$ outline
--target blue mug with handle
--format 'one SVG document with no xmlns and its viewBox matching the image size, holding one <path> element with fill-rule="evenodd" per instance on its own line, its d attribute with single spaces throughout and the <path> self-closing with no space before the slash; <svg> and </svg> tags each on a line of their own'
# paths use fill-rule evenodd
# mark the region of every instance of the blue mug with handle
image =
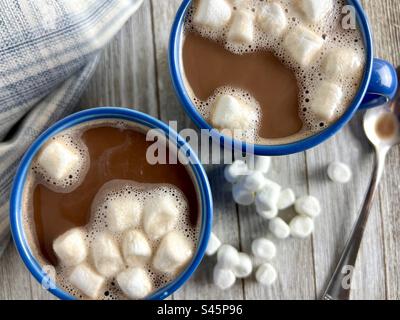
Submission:
<svg viewBox="0 0 400 320">
<path fill-rule="evenodd" d="M 87 122 L 112 119 L 125 120 L 139 125 L 147 130 L 156 129 L 186 157 L 189 163 L 188 168 L 192 176 L 198 195 L 200 210 L 200 229 L 197 249 L 191 261 L 178 277 L 149 296 L 148 299 L 155 300 L 162 300 L 169 296 L 186 282 L 198 267 L 205 253 L 211 232 L 212 222 L 212 195 L 207 176 L 199 160 L 187 142 L 167 125 L 151 116 L 135 111 L 123 108 L 96 108 L 79 112 L 59 121 L 38 137 L 25 154 L 16 173 L 11 193 L 10 206 L 10 222 L 13 239 L 17 249 L 24 263 L 33 276 L 47 289 L 58 298 L 66 300 L 76 299 L 56 285 L 48 276 L 44 267 L 40 265 L 32 251 L 23 225 L 23 194 L 28 174 L 33 160 L 43 145 L 54 136 L 61 132 Z"/>
<path fill-rule="evenodd" d="M 335 134 L 345 125 L 350 121 L 358 110 L 379 106 L 383 104 L 394 97 L 397 91 L 398 83 L 396 71 L 390 63 L 380 59 L 374 58 L 373 47 L 372 32 L 366 14 L 358 0 L 347 0 L 348 4 L 354 7 L 359 28 L 363 37 L 366 51 L 366 63 L 364 75 L 358 91 L 353 101 L 341 118 L 324 130 L 310 137 L 292 143 L 280 145 L 252 145 L 249 149 L 248 144 L 232 139 L 228 136 L 224 136 L 212 128 L 199 112 L 189 96 L 183 80 L 181 54 L 183 35 L 184 20 L 187 12 L 193 0 L 184 0 L 178 11 L 172 27 L 169 46 L 169 66 L 173 84 L 178 97 L 186 112 L 193 121 L 199 128 L 204 129 L 211 130 L 211 136 L 225 146 L 230 146 L 245 151 L 251 149 L 256 155 L 271 156 L 285 155 L 300 152 L 312 148 L 328 139 Z"/>
</svg>

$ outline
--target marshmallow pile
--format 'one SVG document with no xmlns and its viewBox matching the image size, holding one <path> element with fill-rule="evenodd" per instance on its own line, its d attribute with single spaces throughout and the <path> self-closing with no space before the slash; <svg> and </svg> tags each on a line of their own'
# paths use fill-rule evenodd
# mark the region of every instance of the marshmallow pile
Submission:
<svg viewBox="0 0 400 320">
<path fill-rule="evenodd" d="M 239 48 L 259 47 L 258 40 L 260 34 L 274 39 L 282 44 L 283 48 L 292 61 L 306 71 L 318 62 L 322 55 L 322 70 L 324 78 L 320 81 L 310 104 L 310 109 L 319 120 L 331 122 L 336 118 L 344 99 L 344 87 L 347 80 L 360 73 L 362 66 L 362 58 L 355 50 L 347 47 L 330 49 L 325 44 L 325 36 L 318 33 L 319 27 L 334 9 L 334 0 L 295 0 L 293 6 L 300 22 L 295 24 L 291 22 L 282 4 L 275 2 L 261 2 L 230 0 L 198 0 L 193 17 L 193 25 L 200 30 L 209 30 L 204 34 L 216 33 L 225 38 L 221 39 L 228 47 Z M 215 127 L 230 129 L 243 129 L 251 122 L 252 112 L 246 112 L 249 107 L 230 97 L 222 97 L 215 102 L 212 123 Z"/>
<path fill-rule="evenodd" d="M 154 274 L 169 276 L 174 276 L 193 258 L 194 244 L 178 226 L 178 223 L 182 213 L 177 205 L 177 199 L 164 192 L 153 191 L 153 196 L 146 198 L 144 202 L 138 201 L 137 194 L 130 197 L 121 197 L 109 199 L 106 207 L 105 228 L 73 228 L 60 236 L 53 242 L 53 248 L 61 266 L 67 268 L 68 279 L 71 284 L 88 298 L 95 299 L 102 295 L 108 283 L 114 280 L 125 295 L 132 299 L 143 299 L 156 289 L 154 281 Z"/>
</svg>

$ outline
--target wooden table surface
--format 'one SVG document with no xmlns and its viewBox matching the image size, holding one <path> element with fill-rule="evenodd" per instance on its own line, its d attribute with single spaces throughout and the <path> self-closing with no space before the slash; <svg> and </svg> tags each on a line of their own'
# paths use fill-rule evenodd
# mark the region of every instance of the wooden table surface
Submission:
<svg viewBox="0 0 400 320">
<path fill-rule="evenodd" d="M 361 126 L 362 115 L 359 115 L 336 136 L 322 145 L 312 150 L 295 155 L 274 159 L 271 177 L 283 185 L 293 187 L 298 195 L 310 193 L 322 201 L 322 214 L 317 220 L 315 233 L 312 238 L 302 241 L 297 240 L 277 241 L 278 255 L 273 263 L 279 272 L 278 281 L 270 288 L 262 288 L 252 278 L 237 282 L 231 290 L 221 291 L 212 284 L 212 268 L 216 258 L 205 258 L 197 272 L 183 288 L 173 295 L 172 299 L 315 299 L 320 297 L 348 236 L 361 204 L 370 178 L 373 162 L 373 153 L 363 134 Z M 104 52 L 100 65 L 80 104 L 82 108 L 100 106 L 124 106 L 144 111 L 165 121 L 178 120 L 180 128 L 194 127 L 180 106 L 171 85 L 167 63 L 167 48 L 170 26 L 181 0 L 146 0 L 139 11 L 126 25 Z M 395 147 L 388 158 L 386 172 L 374 205 L 357 264 L 353 294 L 354 299 L 400 299 L 400 174 L 399 170 L 400 148 Z M 223 168 L 219 166 L 208 166 L 208 171 L 215 202 L 214 232 L 225 242 L 249 252 L 251 242 L 254 238 L 267 235 L 267 223 L 254 214 L 254 208 L 238 207 L 233 203 L 229 185 L 223 180 Z M 363 0 L 363 4 L 369 16 L 374 32 L 376 56 L 389 60 L 396 66 L 400 64 L 400 0 Z M 29 274 L 17 254 L 14 246 L 10 245 L 0 260 L 0 299 L 55 299 L 44 291 Z M 340 160 L 350 164 L 354 171 L 353 181 L 343 186 L 331 183 L 326 179 L 326 167 L 332 160 Z"/>
</svg>

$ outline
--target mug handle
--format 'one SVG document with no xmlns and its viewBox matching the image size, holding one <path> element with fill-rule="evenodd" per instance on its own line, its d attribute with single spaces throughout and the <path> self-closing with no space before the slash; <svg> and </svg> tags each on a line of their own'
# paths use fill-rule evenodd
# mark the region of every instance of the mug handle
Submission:
<svg viewBox="0 0 400 320">
<path fill-rule="evenodd" d="M 382 105 L 386 103 L 395 97 L 398 86 L 398 82 L 397 73 L 393 65 L 388 62 L 387 61 L 375 58 L 373 62 L 372 72 L 371 77 L 370 83 L 365 96 L 360 106 L 360 110 L 375 107 Z"/>
</svg>

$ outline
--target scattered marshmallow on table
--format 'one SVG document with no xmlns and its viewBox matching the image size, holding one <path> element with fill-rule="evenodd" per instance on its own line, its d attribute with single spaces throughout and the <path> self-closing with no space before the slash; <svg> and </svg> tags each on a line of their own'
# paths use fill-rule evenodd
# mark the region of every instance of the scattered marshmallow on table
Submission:
<svg viewBox="0 0 400 320">
<path fill-rule="evenodd" d="M 135 230 L 131 230 L 126 232 L 123 238 L 122 243 L 122 249 L 123 255 L 125 260 L 129 266 L 142 266 L 151 258 L 152 254 L 152 250 L 148 241 L 143 233 L 139 231 Z"/>
<path fill-rule="evenodd" d="M 217 98 L 212 108 L 211 113 L 211 123 L 216 127 L 221 129 L 238 130 L 247 130 L 251 125 L 257 117 L 257 112 L 247 105 L 236 98 L 230 95 L 224 94 Z"/>
<path fill-rule="evenodd" d="M 259 191 L 264 188 L 267 182 L 265 177 L 263 173 L 258 171 L 254 171 L 243 178 L 243 187 L 247 190 L 254 193 Z"/>
<path fill-rule="evenodd" d="M 76 150 L 65 142 L 60 139 L 56 140 L 52 140 L 43 148 L 39 154 L 37 161 L 40 167 L 44 169 L 45 172 L 49 177 L 51 179 L 58 183 L 62 182 L 67 179 L 70 175 L 74 175 L 77 173 L 75 171 L 80 168 L 81 158 L 77 149 Z"/>
<path fill-rule="evenodd" d="M 84 294 L 91 299 L 95 299 L 99 297 L 101 293 L 101 291 L 104 287 L 105 283 L 105 279 L 94 271 L 88 266 L 85 264 L 80 264 L 74 268 L 68 279 L 73 286 L 78 289 Z"/>
<path fill-rule="evenodd" d="M 280 211 L 276 208 L 274 208 L 270 210 L 264 210 L 260 209 L 256 204 L 256 211 L 259 216 L 267 220 L 270 220 L 278 216 L 279 212 Z"/>
<path fill-rule="evenodd" d="M 255 193 L 247 190 L 248 189 L 245 189 L 243 185 L 243 181 L 242 180 L 232 186 L 232 195 L 235 202 L 240 205 L 247 206 L 248 206 L 254 203 L 255 197 Z"/>
<path fill-rule="evenodd" d="M 299 7 L 309 22 L 314 23 L 314 24 L 320 22 L 329 12 L 333 10 L 333 0 L 298 0 L 297 3 Z"/>
<path fill-rule="evenodd" d="M 141 268 L 135 267 L 136 268 L 131 268 L 124 271 L 118 275 L 116 279 L 118 284 L 121 289 L 129 298 L 134 299 L 142 299 L 146 297 L 146 296 L 150 294 L 153 288 L 152 282 L 149 276 L 145 270 Z"/>
<path fill-rule="evenodd" d="M 329 165 L 327 172 L 330 179 L 335 182 L 343 184 L 348 183 L 351 179 L 352 178 L 352 174 L 351 170 L 348 165 L 345 164 L 340 162 L 335 161 Z"/>
<path fill-rule="evenodd" d="M 219 29 L 223 27 L 231 20 L 232 10 L 229 4 L 226 0 L 201 0 L 197 2 L 198 4 L 193 20 L 195 25 L 197 25 L 214 29 Z"/>
<path fill-rule="evenodd" d="M 236 277 L 233 271 L 229 269 L 223 268 L 218 264 L 214 267 L 213 274 L 213 278 L 214 284 L 220 288 L 221 290 L 225 290 L 228 289 L 233 286 L 236 280 Z"/>
<path fill-rule="evenodd" d="M 62 264 L 68 267 L 75 266 L 83 262 L 86 258 L 88 254 L 88 250 L 87 246 L 85 242 L 85 235 L 84 231 L 80 228 L 75 228 L 66 232 L 57 238 L 53 243 L 53 249 L 56 255 L 60 260 Z"/>
<path fill-rule="evenodd" d="M 106 233 L 100 233 L 95 239 L 92 244 L 91 251 L 92 256 L 95 268 L 102 275 L 106 277 L 112 277 L 118 273 L 124 266 L 122 258 L 119 250 L 118 245 L 114 239 L 110 234 Z"/>
<path fill-rule="evenodd" d="M 311 218 L 314 218 L 320 215 L 321 211 L 321 207 L 319 202 L 318 199 L 312 196 L 305 196 L 298 198 L 295 203 L 295 211 L 301 215 L 305 215 Z"/>
<path fill-rule="evenodd" d="M 264 175 L 268 173 L 270 169 L 271 165 L 271 158 L 267 156 L 255 156 L 251 159 L 255 162 L 253 163 L 254 167 L 253 170 L 256 171 L 263 173 Z"/>
<path fill-rule="evenodd" d="M 143 226 L 145 231 L 147 235 L 151 240 L 155 240 L 159 239 L 169 232 L 174 229 L 177 223 L 179 215 L 179 210 L 176 205 L 176 201 L 169 195 L 158 195 L 145 201 L 143 208 Z"/>
<path fill-rule="evenodd" d="M 276 281 L 277 277 L 277 273 L 275 269 L 271 264 L 267 263 L 265 263 L 260 266 L 256 272 L 256 279 L 261 285 L 266 286 L 271 286 Z"/>
<path fill-rule="evenodd" d="M 299 215 L 295 217 L 294 217 L 289 224 L 290 228 L 290 232 L 291 236 L 298 238 L 306 238 L 310 236 L 313 233 L 314 229 L 314 221 L 310 218 L 306 216 L 303 216 Z"/>
<path fill-rule="evenodd" d="M 267 3 L 262 6 L 258 13 L 257 17 L 257 21 L 260 26 L 266 33 L 271 34 L 275 36 L 280 36 L 286 29 L 288 24 L 286 15 L 281 5 L 275 2 Z"/>
<path fill-rule="evenodd" d="M 295 194 L 293 190 L 289 188 L 286 189 L 282 190 L 282 191 L 280 194 L 278 201 L 277 206 L 279 210 L 284 210 L 295 204 L 296 198 Z"/>
<path fill-rule="evenodd" d="M 213 233 L 211 233 L 210 239 L 208 245 L 207 244 L 206 254 L 207 256 L 211 256 L 217 253 L 218 250 L 221 246 L 221 242 L 217 236 Z"/>
<path fill-rule="evenodd" d="M 265 238 L 260 238 L 253 241 L 251 247 L 253 253 L 255 257 L 265 260 L 270 261 L 275 258 L 277 250 L 275 244 L 271 241 Z"/>
<path fill-rule="evenodd" d="M 254 15 L 251 11 L 244 9 L 240 9 L 233 13 L 232 21 L 227 37 L 228 41 L 235 43 L 242 44 L 251 44 L 254 39 Z"/>
<path fill-rule="evenodd" d="M 140 202 L 133 198 L 127 197 L 118 197 L 120 198 L 113 199 L 107 203 L 107 209 L 106 214 L 107 224 L 110 231 L 119 233 L 124 231 L 139 224 L 142 216 L 142 206 Z"/>
<path fill-rule="evenodd" d="M 290 228 L 288 224 L 282 219 L 278 217 L 277 217 L 269 221 L 269 229 L 273 235 L 279 239 L 285 239 L 289 237 L 290 235 Z"/>
<path fill-rule="evenodd" d="M 164 236 L 157 250 L 153 260 L 153 265 L 157 270 L 162 272 L 171 274 L 176 272 L 179 268 L 183 266 L 192 258 L 193 254 L 193 247 L 191 242 L 181 233 L 177 231 L 173 231 Z"/>
<path fill-rule="evenodd" d="M 239 263 L 235 266 L 233 268 L 233 272 L 237 278 L 244 278 L 248 277 L 252 273 L 253 267 L 252 262 L 250 256 L 245 253 L 240 252 L 239 255 Z"/>
<path fill-rule="evenodd" d="M 217 255 L 218 265 L 222 268 L 233 269 L 233 268 L 240 263 L 239 253 L 236 248 L 230 245 L 224 244 L 219 249 Z"/>
<path fill-rule="evenodd" d="M 235 160 L 231 165 L 227 165 L 224 170 L 224 176 L 227 181 L 232 184 L 238 182 L 241 178 L 249 173 L 249 169 L 247 165 L 244 161 L 240 160 Z"/>
<path fill-rule="evenodd" d="M 343 91 L 341 87 L 336 84 L 327 81 L 323 81 L 318 87 L 311 103 L 311 111 L 315 114 L 321 119 L 325 121 L 331 121 L 335 119 L 336 113 L 342 101 L 343 95 Z"/>
<path fill-rule="evenodd" d="M 257 191 L 255 202 L 258 210 L 264 211 L 268 211 L 276 209 L 281 191 L 281 186 L 274 182 L 270 180 L 266 179 L 264 179 L 263 183 L 263 187 L 258 193 Z"/>
<path fill-rule="evenodd" d="M 329 51 L 324 60 L 323 65 L 323 69 L 325 73 L 330 80 L 343 80 L 344 75 L 353 75 L 360 70 L 362 66 L 362 62 L 359 55 L 353 49 L 349 48 L 336 48 Z"/>
<path fill-rule="evenodd" d="M 293 59 L 298 63 L 304 68 L 310 65 L 310 64 L 315 58 L 315 57 L 322 47 L 324 42 L 321 37 L 311 30 L 303 26 L 297 26 L 291 31 L 287 34 L 284 41 L 284 45 L 287 50 Z"/>
</svg>

